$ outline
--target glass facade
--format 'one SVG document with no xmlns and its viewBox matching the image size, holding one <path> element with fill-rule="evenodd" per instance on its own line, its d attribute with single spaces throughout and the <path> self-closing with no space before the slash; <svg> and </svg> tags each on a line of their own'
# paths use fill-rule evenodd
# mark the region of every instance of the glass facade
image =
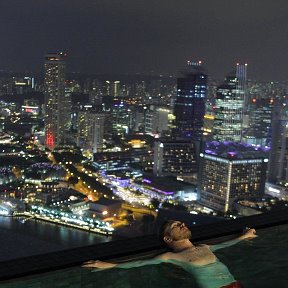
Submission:
<svg viewBox="0 0 288 288">
<path fill-rule="evenodd" d="M 183 77 L 177 79 L 177 93 L 175 102 L 174 111 L 175 117 L 176 135 L 185 138 L 196 140 L 202 140 L 204 118 L 205 112 L 205 104 L 207 85 L 207 76 L 204 72 L 200 64 L 190 64 L 188 68 Z"/>
<path fill-rule="evenodd" d="M 271 142 L 271 133 L 272 111 L 275 102 L 273 98 L 267 98 L 269 99 L 262 98 L 258 99 L 253 97 L 249 103 L 248 108 L 249 126 L 245 132 L 245 142 L 255 142 L 252 144 L 259 144 L 263 146 L 270 146 Z"/>
<path fill-rule="evenodd" d="M 93 153 L 101 152 L 103 148 L 104 127 L 106 115 L 103 113 L 98 113 L 86 111 L 81 111 L 78 115 L 77 143 L 77 145 L 83 149 L 88 152 Z"/>
<path fill-rule="evenodd" d="M 226 77 L 224 83 L 217 88 L 217 91 L 215 105 L 215 115 L 213 131 L 214 129 L 214 135 L 213 139 L 219 141 L 231 141 L 240 142 L 242 138 L 243 122 L 243 117 L 245 100 L 246 86 L 246 64 L 244 65 L 237 65 L 236 72 L 234 75 L 230 75 Z"/>
<path fill-rule="evenodd" d="M 270 156 L 269 171 L 268 180 L 273 183 L 280 184 L 287 188 L 288 184 L 288 100 L 281 101 L 274 107 L 272 125 L 272 132 L 271 151 Z"/>
</svg>

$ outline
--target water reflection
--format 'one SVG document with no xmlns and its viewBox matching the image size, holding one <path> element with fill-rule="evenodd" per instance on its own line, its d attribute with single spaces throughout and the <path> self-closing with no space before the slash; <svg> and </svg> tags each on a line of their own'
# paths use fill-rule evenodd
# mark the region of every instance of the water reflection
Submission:
<svg viewBox="0 0 288 288">
<path fill-rule="evenodd" d="M 23 220 L 23 217 L 16 218 L 0 216 L 0 244 L 2 247 L 6 246 L 7 255 L 3 258 L 5 256 L 0 254 L 0 260 L 8 258 L 15 258 L 32 254 L 46 253 L 53 251 L 89 245 L 93 245 L 98 243 L 109 242 L 113 238 L 76 229 L 34 219 Z"/>
</svg>

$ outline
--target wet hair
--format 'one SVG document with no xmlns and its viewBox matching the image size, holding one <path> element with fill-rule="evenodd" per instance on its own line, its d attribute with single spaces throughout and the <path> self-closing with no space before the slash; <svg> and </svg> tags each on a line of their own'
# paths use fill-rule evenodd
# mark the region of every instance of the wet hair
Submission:
<svg viewBox="0 0 288 288">
<path fill-rule="evenodd" d="M 160 227 L 158 231 L 158 237 L 161 243 L 166 244 L 163 238 L 170 235 L 170 233 L 169 229 L 171 226 L 175 221 L 176 220 L 167 220 L 163 222 Z"/>
</svg>

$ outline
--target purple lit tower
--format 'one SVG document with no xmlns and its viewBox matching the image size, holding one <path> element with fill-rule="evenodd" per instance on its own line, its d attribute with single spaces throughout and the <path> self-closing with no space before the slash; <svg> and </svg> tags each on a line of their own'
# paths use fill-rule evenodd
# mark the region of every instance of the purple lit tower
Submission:
<svg viewBox="0 0 288 288">
<path fill-rule="evenodd" d="M 231 142 L 220 142 L 214 141 L 206 144 L 206 151 L 200 154 L 200 167 L 198 189 L 200 203 L 207 207 L 211 208 L 217 211 L 226 212 L 231 209 L 234 201 L 238 199 L 248 199 L 252 197 L 259 197 L 264 194 L 266 175 L 268 160 L 268 148 L 261 148 L 260 146 Z"/>
</svg>

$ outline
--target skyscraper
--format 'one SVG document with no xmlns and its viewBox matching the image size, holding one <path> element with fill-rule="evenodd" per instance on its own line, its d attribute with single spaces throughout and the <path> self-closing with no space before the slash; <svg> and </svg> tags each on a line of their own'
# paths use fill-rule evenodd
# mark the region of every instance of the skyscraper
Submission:
<svg viewBox="0 0 288 288">
<path fill-rule="evenodd" d="M 203 124 L 205 112 L 205 102 L 207 86 L 207 76 L 204 71 L 201 65 L 201 62 L 195 63 L 188 61 L 188 65 L 186 71 L 182 72 L 183 76 L 177 79 L 177 93 L 174 107 L 175 123 L 175 133 L 177 137 L 184 138 L 194 140 L 201 140 L 203 132 Z"/>
<path fill-rule="evenodd" d="M 213 129 L 214 131 L 214 140 L 221 141 L 229 141 L 240 142 L 242 141 L 243 123 L 243 117 L 246 98 L 246 84 L 247 64 L 241 65 L 237 63 L 236 72 L 226 77 L 224 83 L 220 85 L 217 89 L 215 105 L 215 116 Z"/>
<path fill-rule="evenodd" d="M 249 144 L 254 144 L 264 146 L 270 146 L 271 142 L 271 132 L 272 110 L 275 102 L 273 98 L 252 98 L 248 106 L 248 113 L 247 113 L 249 121 L 249 126 L 244 133 L 244 137 L 243 141 Z"/>
<path fill-rule="evenodd" d="M 280 184 L 284 186 L 288 184 L 288 100 L 283 99 L 278 102 L 274 107 L 272 119 L 272 138 L 270 155 L 269 164 L 269 168 L 268 181 L 275 183 Z"/>
<path fill-rule="evenodd" d="M 65 62 L 66 54 L 62 52 L 60 53 L 50 53 L 45 56 L 45 79 L 44 83 L 45 107 L 45 115 L 44 119 L 45 127 L 45 142 L 47 147 L 51 149 L 60 144 L 65 142 L 65 131 L 68 125 L 67 122 L 69 118 L 67 115 L 68 111 L 67 110 L 67 102 L 65 96 L 65 74 L 66 66 Z"/>
<path fill-rule="evenodd" d="M 146 113 L 145 122 L 145 134 L 165 136 L 165 132 L 167 134 L 170 128 L 169 125 L 169 117 L 172 113 L 172 111 L 171 110 L 166 108 L 167 107 L 162 107 L 151 105 Z"/>
<path fill-rule="evenodd" d="M 204 205 L 218 211 L 226 212 L 231 209 L 233 201 L 237 199 L 248 199 L 252 197 L 261 197 L 264 193 L 265 184 L 268 159 L 268 149 L 240 143 L 230 142 L 220 142 L 215 141 L 207 143 L 205 152 L 200 154 L 200 166 L 198 190 L 200 194 L 200 202 Z"/>
<path fill-rule="evenodd" d="M 168 141 L 164 139 L 159 139 L 161 140 L 155 142 L 154 149 L 154 164 L 153 171 L 154 175 L 161 176 L 175 176 L 184 180 L 188 182 L 195 182 L 197 171 L 196 158 L 195 154 L 196 148 L 195 144 L 191 140 L 173 141 Z"/>
<path fill-rule="evenodd" d="M 116 135 L 124 135 L 129 133 L 131 127 L 133 116 L 133 112 L 128 105 L 123 99 L 124 98 L 115 98 L 113 99 L 112 118 L 112 132 Z"/>
<path fill-rule="evenodd" d="M 103 113 L 98 113 L 90 111 L 80 111 L 78 115 L 77 143 L 77 145 L 85 151 L 91 153 L 89 154 L 100 152 L 102 151 L 103 147 L 104 128 L 106 115 Z"/>
</svg>

